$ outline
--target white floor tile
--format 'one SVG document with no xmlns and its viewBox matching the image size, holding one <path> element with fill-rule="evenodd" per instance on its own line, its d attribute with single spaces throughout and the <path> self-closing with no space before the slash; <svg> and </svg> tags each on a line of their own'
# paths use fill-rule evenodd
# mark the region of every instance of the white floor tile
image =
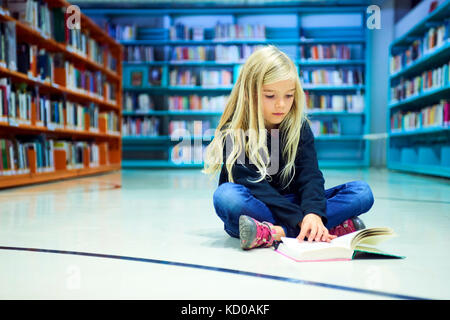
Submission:
<svg viewBox="0 0 450 320">
<path fill-rule="evenodd" d="M 390 226 L 399 235 L 381 247 L 407 257 L 402 260 L 370 260 L 345 262 L 295 263 L 275 253 L 271 249 L 241 250 L 237 239 L 230 238 L 223 230 L 223 226 L 213 210 L 212 195 L 218 184 L 196 170 L 167 170 L 139 171 L 127 170 L 117 173 L 0 191 L 0 246 L 48 249 L 106 254 L 186 263 L 195 265 L 229 269 L 302 280 L 298 283 L 226 272 L 145 262 L 28 251 L 0 250 L 0 299 L 266 299 L 389 299 L 401 295 L 424 298 L 450 299 L 450 279 L 446 275 L 450 266 L 450 185 L 448 180 L 391 172 L 384 170 L 324 170 L 327 188 L 353 180 L 366 180 L 372 188 L 375 199 L 373 208 L 361 217 L 367 226 Z"/>
</svg>

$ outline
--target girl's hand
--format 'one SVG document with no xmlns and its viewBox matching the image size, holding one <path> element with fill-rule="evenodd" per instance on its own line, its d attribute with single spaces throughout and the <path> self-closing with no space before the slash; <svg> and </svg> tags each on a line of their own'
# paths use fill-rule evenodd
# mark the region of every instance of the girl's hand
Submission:
<svg viewBox="0 0 450 320">
<path fill-rule="evenodd" d="M 316 241 L 330 242 L 331 240 L 336 238 L 337 236 L 328 234 L 328 231 L 323 224 L 321 217 L 319 215 L 312 213 L 305 215 L 305 216 L 301 223 L 298 224 L 301 230 L 297 238 L 299 242 L 303 241 L 306 236 L 309 242 Z"/>
</svg>

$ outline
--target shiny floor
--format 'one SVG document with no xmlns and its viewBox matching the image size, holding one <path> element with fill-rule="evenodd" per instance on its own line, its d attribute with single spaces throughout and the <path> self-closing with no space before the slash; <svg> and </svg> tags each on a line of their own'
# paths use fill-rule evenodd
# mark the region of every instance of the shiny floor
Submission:
<svg viewBox="0 0 450 320">
<path fill-rule="evenodd" d="M 217 182 L 208 178 L 197 170 L 129 170 L 98 176 L 0 191 L 0 299 L 284 299 L 412 299 L 417 298 L 450 299 L 450 184 L 448 180 L 375 169 L 359 170 L 323 170 L 327 188 L 353 180 L 366 180 L 372 188 L 376 202 L 369 212 L 361 216 L 368 227 L 391 226 L 399 236 L 383 244 L 380 248 L 407 257 L 401 260 L 368 260 L 333 262 L 296 263 L 268 249 L 241 251 L 238 240 L 227 236 L 220 221 L 214 213 L 212 198 Z"/>
</svg>

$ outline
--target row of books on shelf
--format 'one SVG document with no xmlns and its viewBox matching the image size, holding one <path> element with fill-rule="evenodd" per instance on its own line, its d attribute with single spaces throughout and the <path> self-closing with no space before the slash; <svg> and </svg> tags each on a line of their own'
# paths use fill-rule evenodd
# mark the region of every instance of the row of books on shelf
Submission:
<svg viewBox="0 0 450 320">
<path fill-rule="evenodd" d="M 134 24 L 120 24 L 106 23 L 105 28 L 110 36 L 117 40 L 144 40 L 164 40 L 168 38 L 171 40 L 203 40 L 256 39 L 266 39 L 266 29 L 265 25 L 259 24 L 239 24 L 223 23 L 217 22 L 213 28 L 207 28 L 199 26 L 188 26 L 181 23 L 177 23 L 167 29 L 157 28 L 141 28 Z"/>
<path fill-rule="evenodd" d="M 159 49 L 158 47 L 148 46 L 133 46 L 129 45 L 124 47 L 124 62 L 143 62 L 166 61 L 164 51 Z"/>
<path fill-rule="evenodd" d="M 168 135 L 173 138 L 186 137 L 203 137 L 207 138 L 213 136 L 214 132 L 214 128 L 209 120 L 191 120 L 187 121 L 183 120 L 173 120 L 169 122 Z M 140 118 L 124 118 L 122 131 L 124 136 L 156 137 L 160 136 L 159 132 L 160 126 L 160 120 L 156 117 L 144 117 Z M 310 120 L 310 125 L 313 132 L 314 136 L 329 135 L 341 135 L 341 124 L 339 120 L 335 118 L 331 119 L 325 120 Z"/>
<path fill-rule="evenodd" d="M 334 59 L 341 60 L 362 59 L 364 58 L 363 45 L 354 45 L 320 44 L 315 45 L 311 45 L 307 46 L 304 45 L 300 46 L 300 59 L 309 60 L 313 60 Z"/>
<path fill-rule="evenodd" d="M 188 26 L 182 23 L 178 23 L 170 27 L 169 30 L 170 40 L 198 40 L 198 41 L 211 39 L 215 40 L 232 39 L 266 39 L 266 27 L 262 24 L 239 24 L 223 23 L 217 22 L 213 29 L 211 28 L 206 28 L 198 26 Z"/>
<path fill-rule="evenodd" d="M 126 46 L 124 56 L 124 61 L 129 62 L 144 62 L 165 61 L 178 62 L 201 61 L 209 61 L 229 63 L 238 63 L 244 61 L 255 51 L 265 45 L 253 45 L 246 44 L 236 45 L 225 45 L 220 44 L 212 46 L 175 46 L 167 58 L 163 50 L 158 47 L 150 46 Z M 363 59 L 364 57 L 362 45 L 340 45 L 332 44 L 330 45 L 300 46 L 300 59 L 305 60 L 320 60 L 331 59 L 342 60 Z"/>
<path fill-rule="evenodd" d="M 137 136 L 154 137 L 159 135 L 160 130 L 160 126 L 161 120 L 157 117 L 142 117 L 136 118 L 124 117 L 122 120 L 122 136 Z"/>
<path fill-rule="evenodd" d="M 220 40 L 223 39 L 266 39 L 266 26 L 262 24 L 243 24 L 221 23 L 217 23 L 214 28 L 214 39 Z"/>
<path fill-rule="evenodd" d="M 429 70 L 423 71 L 421 74 L 411 78 L 401 78 L 397 85 L 391 86 L 391 103 L 396 102 L 415 96 L 419 95 L 429 90 L 441 88 L 447 86 L 450 82 L 450 75 L 449 70 L 450 66 L 450 62 L 449 62 L 439 67 Z"/>
<path fill-rule="evenodd" d="M 450 36 L 450 18 L 446 18 L 440 26 L 431 27 L 426 31 L 422 37 L 413 41 L 405 50 L 398 54 L 391 56 L 390 61 L 390 72 L 393 74 L 401 70 L 420 58 L 439 48 L 448 43 Z"/>
<path fill-rule="evenodd" d="M 364 96 L 359 94 L 355 95 L 328 95 L 311 93 L 305 90 L 306 103 L 306 107 L 308 111 L 324 111 L 343 112 L 343 111 L 356 113 L 364 111 Z"/>
<path fill-rule="evenodd" d="M 130 85 L 134 87 L 149 86 L 161 86 L 162 82 L 163 71 L 162 67 L 156 66 L 148 66 L 143 68 L 133 69 L 129 69 L 130 75 L 130 79 L 125 79 L 126 85 Z"/>
<path fill-rule="evenodd" d="M 13 139 L 4 138 L 0 138 L 0 176 L 7 176 L 25 174 L 29 174 L 31 162 L 28 151 L 33 149 L 36 155 L 35 160 L 36 173 L 56 172 L 55 159 L 55 151 L 60 150 L 65 150 L 65 165 L 66 169 L 79 169 L 85 167 L 85 153 L 89 152 L 89 167 L 98 167 L 100 164 L 100 148 L 103 147 L 107 151 L 108 145 L 107 143 L 98 144 L 94 142 L 78 141 L 71 141 L 47 139 L 43 136 L 29 137 L 17 137 Z M 106 151 L 105 158 L 107 163 L 109 163 L 108 155 Z"/>
<path fill-rule="evenodd" d="M 34 29 L 39 31 L 48 38 L 58 32 L 58 28 L 63 26 L 55 25 L 51 22 L 56 22 L 55 15 L 62 13 L 62 8 L 57 8 L 51 9 L 46 2 L 42 1 L 29 0 L 15 1 L 7 0 L 0 3 L 1 7 L 8 10 L 10 15 L 14 18 L 25 23 Z"/>
<path fill-rule="evenodd" d="M 342 111 L 357 113 L 364 111 L 364 96 L 359 94 L 355 95 L 319 95 L 305 91 L 306 103 L 307 110 L 314 111 L 325 111 L 344 112 Z M 229 96 L 228 95 L 210 96 L 189 95 L 187 96 L 168 96 L 168 111 L 202 111 L 223 112 Z M 144 93 L 134 93 L 126 92 L 124 95 L 124 111 L 143 113 L 154 110 L 155 104 L 151 95 Z"/>
<path fill-rule="evenodd" d="M 170 111 L 183 110 L 196 110 L 220 112 L 223 112 L 228 99 L 228 95 L 212 96 L 206 96 L 190 95 L 188 96 L 170 96 L 168 99 L 168 108 Z"/>
<path fill-rule="evenodd" d="M 65 151 L 66 159 L 66 168 L 70 170 L 71 169 L 82 169 L 85 165 L 84 161 L 84 157 L 85 152 L 89 152 L 89 167 L 95 167 L 99 166 L 100 158 L 99 146 L 95 143 L 89 143 L 82 141 L 61 141 L 59 140 L 54 142 L 54 146 L 55 150 L 61 150 Z"/>
<path fill-rule="evenodd" d="M 176 62 L 179 61 L 204 61 L 227 62 L 243 62 L 256 50 L 263 47 L 263 45 L 250 45 L 244 44 L 242 45 L 227 45 L 205 46 L 175 46 L 171 52 L 170 61 Z"/>
<path fill-rule="evenodd" d="M 36 151 L 37 169 L 37 173 L 54 171 L 54 164 L 53 151 L 54 149 L 53 140 L 37 139 L 36 140 L 20 141 L 13 139 L 0 139 L 0 176 L 4 175 L 9 176 L 7 175 L 25 174 L 30 173 L 28 150 L 30 147 Z"/>
<path fill-rule="evenodd" d="M 112 82 L 107 81 L 106 77 L 102 72 L 98 71 L 83 70 L 76 67 L 75 65 L 68 61 L 63 61 L 63 68 L 58 69 L 60 70 L 55 82 L 58 84 L 75 91 L 90 95 L 98 99 L 115 104 L 116 102 L 116 92 L 117 84 Z M 63 73 L 65 77 L 61 78 L 61 73 Z"/>
<path fill-rule="evenodd" d="M 168 110 L 171 111 L 187 110 L 204 111 L 223 112 L 225 106 L 228 98 L 228 95 L 210 96 L 188 95 L 190 96 L 168 96 Z M 143 113 L 155 110 L 155 105 L 154 100 L 150 94 L 144 93 L 125 92 L 124 97 L 123 110 L 128 112 Z"/>
<path fill-rule="evenodd" d="M 100 65 L 104 66 L 108 69 L 113 71 L 117 71 L 117 59 L 114 58 L 111 53 L 107 47 L 101 44 L 81 31 L 81 29 L 69 29 L 69 37 L 67 45 L 67 49 L 93 61 Z"/>
<path fill-rule="evenodd" d="M 104 119 L 106 128 L 106 133 L 110 134 L 119 135 L 120 135 L 120 125 L 119 117 L 116 112 L 112 111 L 108 111 L 110 112 L 103 112 L 99 114 L 99 119 Z"/>
<path fill-rule="evenodd" d="M 99 112 L 99 108 L 95 103 L 85 104 L 75 103 L 62 98 L 58 99 L 39 94 L 23 85 L 18 86 L 9 84 L 6 78 L 0 79 L 0 121 L 13 126 L 17 126 L 22 124 L 31 125 L 33 114 L 36 126 L 45 127 L 51 130 L 57 129 L 86 130 L 87 128 L 94 132 L 98 132 L 99 128 L 99 119 L 104 117 L 106 124 L 106 132 L 117 132 L 119 127 L 118 124 L 118 116 L 114 111 L 106 112 Z M 85 123 L 86 119 L 86 115 L 89 115 L 89 125 Z"/>
<path fill-rule="evenodd" d="M 363 68 L 339 68 L 315 69 L 303 68 L 300 73 L 304 84 L 309 85 L 314 85 L 318 84 L 325 85 L 333 85 L 337 86 L 342 85 L 364 85 L 364 72 Z"/>
<path fill-rule="evenodd" d="M 310 126 L 313 133 L 315 137 L 322 135 L 340 135 L 341 133 L 341 128 L 340 123 L 337 119 L 334 119 L 330 120 L 311 120 L 310 122 Z"/>
<path fill-rule="evenodd" d="M 2 1 L 1 4 L 4 9 L 8 10 L 10 15 L 14 18 L 26 24 L 36 31 L 40 32 L 45 39 L 51 38 L 58 42 L 66 45 L 67 50 L 77 53 L 89 59 L 114 71 L 117 71 L 117 62 L 109 53 L 107 55 L 108 47 L 93 38 L 82 28 L 69 28 L 70 21 L 65 8 L 50 7 L 46 1 L 39 0 L 21 0 L 19 1 Z M 15 26 L 14 22 L 6 22 L 2 24 L 10 24 L 10 28 L 14 30 L 15 35 Z"/>
<path fill-rule="evenodd" d="M 211 125 L 211 121 L 207 120 L 170 120 L 168 128 L 168 132 L 170 136 L 183 136 L 187 135 L 192 137 L 193 136 L 198 136 L 209 135 L 212 129 Z"/>
<path fill-rule="evenodd" d="M 190 27 L 184 24 L 180 23 L 176 23 L 175 25 L 169 27 L 169 36 L 170 40 L 192 40 L 199 41 L 207 39 L 212 39 L 213 35 L 210 29 L 206 29 L 200 26 L 196 26 Z"/>
<path fill-rule="evenodd" d="M 428 106 L 416 111 L 398 111 L 392 114 L 390 119 L 391 125 L 391 132 L 399 132 L 403 131 L 414 130 L 431 127 L 446 127 L 450 125 L 450 100 L 442 100 L 438 103 L 430 106 Z"/>
<path fill-rule="evenodd" d="M 16 35 L 15 22 L 0 22 L 0 65 L 15 71 L 17 70 L 17 60 Z"/>
<path fill-rule="evenodd" d="M 225 69 L 221 70 L 197 70 L 191 69 L 173 68 L 169 73 L 170 85 L 175 86 L 179 85 L 184 86 L 201 86 L 208 87 L 212 86 L 215 87 L 222 86 L 227 87 L 232 85 L 233 77 L 233 72 Z"/>
<path fill-rule="evenodd" d="M 124 92 L 123 97 L 123 111 L 132 112 L 146 112 L 151 111 L 155 109 L 154 101 L 151 95 L 146 93 Z"/>
<path fill-rule="evenodd" d="M 133 40 L 137 39 L 137 25 L 128 25 L 109 23 L 104 23 L 104 29 L 108 32 L 109 36 L 119 41 L 122 41 Z"/>
<path fill-rule="evenodd" d="M 38 47 L 24 42 L 15 43 L 15 37 L 9 39 L 6 30 L 10 27 L 4 28 L 4 24 L 0 24 L 0 66 L 7 68 L 13 71 L 18 71 L 26 75 L 30 78 L 36 81 L 46 82 L 52 84 L 57 84 L 72 90 L 88 94 L 102 100 L 114 103 L 116 99 L 116 84 L 106 80 L 106 76 L 100 71 L 81 70 L 68 60 L 64 61 L 64 53 L 52 53 L 42 49 L 38 50 Z"/>
</svg>

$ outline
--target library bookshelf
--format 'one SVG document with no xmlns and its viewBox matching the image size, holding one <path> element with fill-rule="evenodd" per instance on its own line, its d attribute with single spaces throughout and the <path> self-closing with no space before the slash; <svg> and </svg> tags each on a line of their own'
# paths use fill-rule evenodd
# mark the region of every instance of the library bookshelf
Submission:
<svg viewBox="0 0 450 320">
<path fill-rule="evenodd" d="M 117 8 L 112 4 L 99 8 L 94 4 L 84 6 L 80 3 L 85 13 L 100 24 L 106 25 L 109 31 L 124 47 L 123 158 L 123 168 L 201 168 L 203 164 L 198 155 L 210 141 L 211 130 L 205 133 L 195 129 L 194 121 L 206 126 L 207 130 L 213 129 L 218 122 L 225 106 L 225 101 L 219 98 L 229 96 L 247 55 L 241 53 L 250 48 L 274 44 L 290 56 L 299 70 L 305 93 L 314 101 L 325 101 L 327 97 L 339 96 L 339 107 L 337 100 L 320 103 L 313 102 L 308 110 L 309 117 L 316 125 L 316 146 L 321 168 L 350 167 L 367 167 L 370 161 L 370 142 L 362 137 L 370 131 L 370 89 L 370 62 L 371 42 L 364 24 L 366 20 L 366 7 L 360 6 L 341 7 L 337 6 L 323 7 L 312 6 L 296 7 L 287 6 L 261 7 L 194 7 L 190 8 L 173 6 L 167 8 L 130 6 L 126 8 Z M 223 36 L 220 31 L 224 24 L 231 24 L 237 29 L 248 30 L 259 24 L 265 25 L 265 36 Z M 358 81 L 338 83 L 323 81 L 316 82 L 312 79 L 331 79 L 332 71 L 359 70 Z M 179 126 L 186 127 L 191 131 L 181 142 L 194 146 L 189 150 L 185 149 L 189 159 L 184 161 L 182 147 L 177 147 L 177 140 L 171 138 L 171 131 Z M 201 80 L 196 83 L 185 83 L 185 79 L 197 73 L 197 80 L 216 71 L 221 82 L 205 86 Z M 212 103 L 213 107 L 199 108 L 193 96 L 217 98 L 219 103 Z M 149 95 L 154 102 L 152 107 L 140 109 L 137 96 Z M 129 25 L 135 25 L 134 36 L 122 38 L 122 32 Z M 324 54 L 331 47 L 351 51 L 351 54 Z M 200 25 L 203 35 L 197 39 L 186 35 Z M 358 97 L 358 107 L 347 107 L 348 97 Z M 158 81 L 153 83 L 146 81 L 156 69 L 159 75 Z M 143 16 L 152 17 L 151 21 L 139 19 Z M 335 131 L 328 130 L 336 124 L 339 129 Z M 143 126 L 153 130 L 137 130 Z M 141 50 L 137 59 L 134 50 Z M 318 56 L 310 56 L 313 49 Z M 337 18 L 339 27 L 333 26 Z M 152 58 L 142 58 L 151 53 Z M 204 134 L 204 140 L 197 137 Z M 232 52 L 233 46 L 239 48 Z"/>
<path fill-rule="evenodd" d="M 402 36 L 392 42 L 390 46 L 390 80 L 387 125 L 389 132 L 387 144 L 387 167 L 392 170 L 450 178 L 450 172 L 450 16 L 450 1 L 446 0 L 415 25 Z"/>
<path fill-rule="evenodd" d="M 18 52 L 8 53 L 7 60 L 0 62 L 0 77 L 5 85 L 2 91 L 2 97 L 0 108 L 0 189 L 74 178 L 120 170 L 122 153 L 121 127 L 122 107 L 122 69 L 123 47 L 98 26 L 88 17 L 80 13 L 80 29 L 69 30 L 66 25 L 68 2 L 63 0 L 45 0 L 36 4 L 40 23 L 52 15 L 51 29 L 44 31 L 43 25 L 37 26 L 28 20 L 28 15 L 16 16 L 17 7 L 11 7 L 7 2 L 0 10 L 0 24 L 8 24 L 13 26 L 14 38 L 4 41 L 13 41 L 15 46 L 25 42 L 30 53 L 25 62 L 31 62 L 23 68 L 24 61 Z M 49 61 L 49 73 L 43 76 L 42 55 Z M 72 84 L 68 65 L 74 67 L 79 72 L 75 74 L 76 81 Z M 54 37 L 59 27 L 64 30 L 63 39 Z M 56 55 L 62 58 L 64 65 L 56 65 Z M 55 16 L 58 11 L 64 18 L 58 21 Z M 95 83 L 93 75 L 102 80 Z M 40 53 L 38 57 L 32 50 Z"/>
</svg>

